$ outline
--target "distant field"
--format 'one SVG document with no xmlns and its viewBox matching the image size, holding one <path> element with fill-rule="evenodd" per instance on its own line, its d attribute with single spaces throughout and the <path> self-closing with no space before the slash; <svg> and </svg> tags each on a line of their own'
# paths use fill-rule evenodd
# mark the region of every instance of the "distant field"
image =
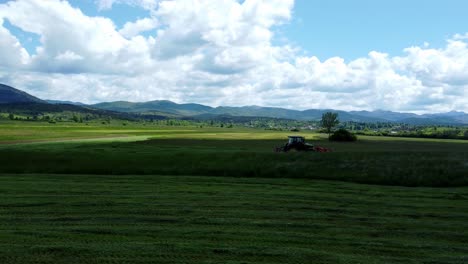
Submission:
<svg viewBox="0 0 468 264">
<path fill-rule="evenodd" d="M 293 133 L 303 135 L 312 143 L 331 148 L 333 153 L 273 153 L 274 147 L 284 144 L 290 132 L 245 129 L 178 127 L 162 127 L 135 125 L 123 126 L 87 125 L 30 125 L 26 122 L 22 124 L 3 126 L 0 130 L 0 160 L 0 165 L 3 173 L 49 173 L 72 174 L 149 174 L 283 178 L 328 179 L 373 184 L 412 186 L 468 186 L 468 141 L 377 137 L 360 137 L 357 143 L 329 143 L 324 135 L 307 132 Z"/>
<path fill-rule="evenodd" d="M 73 123 L 62 123 L 54 124 L 35 122 L 0 122 L 0 144 L 4 144 L 32 142 L 57 141 L 63 140 L 76 139 L 105 138 L 111 138 L 135 136 L 142 136 L 158 134 L 158 130 L 162 130 L 167 133 L 171 133 L 171 129 L 151 127 L 147 127 L 142 125 L 116 126 L 104 125 L 96 123 L 87 124 Z M 183 129 L 176 130 L 181 133 Z"/>
<path fill-rule="evenodd" d="M 377 186 L 298 179 L 270 179 L 219 177 L 125 176 L 54 175 L 2 175 L 0 181 L 0 264 L 29 263 L 269 263 L 468 263 L 468 188 L 414 188 Z"/>
<path fill-rule="evenodd" d="M 0 144 L 6 144 L 32 142 L 39 142 L 60 141 L 72 139 L 91 139 L 142 136 L 156 138 L 175 138 L 198 139 L 237 139 L 241 140 L 254 139 L 271 139 L 286 140 L 287 135 L 296 134 L 305 136 L 309 139 L 325 139 L 326 135 L 317 134 L 309 131 L 294 132 L 286 131 L 274 131 L 257 129 L 241 128 L 225 128 L 207 127 L 203 128 L 187 126 L 188 127 L 157 126 L 150 123 L 129 123 L 124 126 L 119 122 L 111 125 L 96 123 L 85 124 L 81 123 L 62 123 L 52 124 L 40 122 L 0 121 Z M 358 138 L 373 141 L 425 142 L 468 143 L 468 141 L 444 139 L 405 138 L 361 136 Z"/>
</svg>

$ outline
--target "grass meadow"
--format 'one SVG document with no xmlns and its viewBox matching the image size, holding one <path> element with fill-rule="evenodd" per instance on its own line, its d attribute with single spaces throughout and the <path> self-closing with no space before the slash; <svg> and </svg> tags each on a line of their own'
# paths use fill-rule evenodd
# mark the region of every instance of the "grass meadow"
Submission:
<svg viewBox="0 0 468 264">
<path fill-rule="evenodd" d="M 55 124 L 24 122 L 0 123 L 0 263 L 468 263 L 468 141 L 373 137 L 360 137 L 356 143 L 329 143 L 325 135 L 296 131 L 311 143 L 331 148 L 332 153 L 274 153 L 273 148 L 285 143 L 288 132 L 232 128 L 158 127 L 147 124 L 110 125 L 94 124 Z"/>
<path fill-rule="evenodd" d="M 0 165 L 4 173 L 98 174 L 105 175 L 145 174 L 197 176 L 216 176 L 270 178 L 296 178 L 336 180 L 372 184 L 408 186 L 429 186 L 433 187 L 456 186 L 468 186 L 468 141 L 402 138 L 370 137 L 361 136 L 359 141 L 354 143 L 331 143 L 326 140 L 326 135 L 316 134 L 309 132 L 295 133 L 305 136 L 308 142 L 333 149 L 332 153 L 273 153 L 274 147 L 285 143 L 290 132 L 266 131 L 262 130 L 217 128 L 129 126 L 75 125 L 68 126 L 47 124 L 30 126 L 22 124 L 5 126 L 0 133 Z"/>
</svg>

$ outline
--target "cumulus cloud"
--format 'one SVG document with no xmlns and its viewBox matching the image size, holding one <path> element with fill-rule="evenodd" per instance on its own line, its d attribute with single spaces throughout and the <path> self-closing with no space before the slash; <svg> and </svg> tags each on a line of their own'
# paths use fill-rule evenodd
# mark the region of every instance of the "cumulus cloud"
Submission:
<svg viewBox="0 0 468 264">
<path fill-rule="evenodd" d="M 95 1 L 97 5 L 99 10 L 104 10 L 111 9 L 114 4 L 124 4 L 143 7 L 144 8 L 150 10 L 154 9 L 157 5 L 158 0 L 97 0 Z"/>
<path fill-rule="evenodd" d="M 10 33 L 7 29 L 2 26 L 4 21 L 0 16 L 0 67 L 16 67 L 21 68 L 21 66 L 27 64 L 29 59 L 29 55 L 27 51 L 23 48 L 17 38 Z"/>
<path fill-rule="evenodd" d="M 133 22 L 126 22 L 122 29 L 119 30 L 119 33 L 123 36 L 127 38 L 131 38 L 135 36 L 138 36 L 140 33 L 155 29 L 158 25 L 158 21 L 154 18 L 142 18 L 144 19 L 139 19 Z"/>
<path fill-rule="evenodd" d="M 75 58 L 81 58 L 82 63 L 71 72 L 96 71 L 113 71 L 113 65 L 119 60 L 119 52 L 125 47 L 133 45 L 117 32 L 113 23 L 110 19 L 102 17 L 88 17 L 79 10 L 72 7 L 67 2 L 57 1 L 27 0 L 29 1 L 12 1 L 0 6 L 0 15 L 22 30 L 40 35 L 41 46 L 37 50 L 37 54 L 31 58 L 30 66 L 37 71 L 53 72 L 65 70 L 63 66 L 68 70 L 72 65 L 64 65 L 64 58 L 68 56 L 69 63 L 73 63 L 77 60 L 70 60 L 71 54 Z"/>
<path fill-rule="evenodd" d="M 322 61 L 314 56 L 303 56 L 300 49 L 286 45 L 274 45 L 275 28 L 291 20 L 294 0 L 120 0 L 96 0 L 98 9 L 111 9 L 115 3 L 137 6 L 150 10 L 150 16 L 127 22 L 122 28 L 118 28 L 109 17 L 89 17 L 66 1 L 18 0 L 0 4 L 0 80 L 43 98 L 82 101 L 87 103 L 116 100 L 143 101 L 157 99 L 165 99 L 180 102 L 195 102 L 213 105 L 253 105 L 276 106 L 300 109 L 313 108 L 331 108 L 348 110 L 377 109 L 418 112 L 435 112 L 455 110 L 468 111 L 468 34 L 462 32 L 448 40 L 446 46 L 436 49 L 425 45 L 406 48 L 402 56 L 393 56 L 373 50 L 365 57 L 348 62 L 338 56 Z M 40 35 L 40 44 L 35 55 L 28 54 L 16 37 L 3 26 L 4 19 L 23 30 Z"/>
</svg>

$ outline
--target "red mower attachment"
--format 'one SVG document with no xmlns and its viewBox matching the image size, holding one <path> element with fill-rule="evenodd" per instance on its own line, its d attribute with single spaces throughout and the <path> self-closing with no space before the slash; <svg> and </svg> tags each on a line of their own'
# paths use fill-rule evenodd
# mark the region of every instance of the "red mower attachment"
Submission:
<svg viewBox="0 0 468 264">
<path fill-rule="evenodd" d="M 315 146 L 314 149 L 315 152 L 323 152 L 321 153 L 326 152 L 331 152 L 331 150 L 327 148 L 318 146 Z"/>
</svg>

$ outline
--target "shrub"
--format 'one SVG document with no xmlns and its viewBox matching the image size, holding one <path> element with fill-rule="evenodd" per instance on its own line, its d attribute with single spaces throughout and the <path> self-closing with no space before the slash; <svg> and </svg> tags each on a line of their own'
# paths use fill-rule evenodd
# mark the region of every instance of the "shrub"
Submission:
<svg viewBox="0 0 468 264">
<path fill-rule="evenodd" d="M 357 140 L 357 136 L 350 132 L 345 129 L 340 129 L 336 131 L 329 137 L 330 142 L 331 141 L 335 141 L 348 142 L 352 142 Z"/>
</svg>

